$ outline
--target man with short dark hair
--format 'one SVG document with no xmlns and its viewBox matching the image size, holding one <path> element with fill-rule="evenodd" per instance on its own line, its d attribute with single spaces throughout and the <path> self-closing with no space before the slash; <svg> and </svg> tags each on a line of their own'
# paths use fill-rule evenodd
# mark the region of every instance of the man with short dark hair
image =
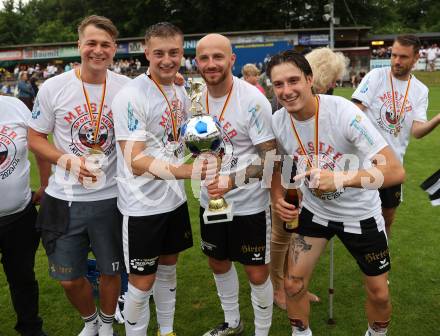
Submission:
<svg viewBox="0 0 440 336">
<path fill-rule="evenodd" d="M 280 151 L 284 155 L 283 164 L 288 162 L 286 155 L 293 159 L 299 173 L 294 181 L 307 177 L 300 187 L 303 196 L 299 215 L 297 208 L 284 200 L 286 184 L 282 183 L 281 170 L 277 164 L 273 174 L 271 192 L 273 209 L 281 220 L 288 222 L 299 216 L 299 226 L 294 230 L 295 235 L 290 244 L 284 285 L 287 297 L 288 316 L 292 324 L 292 336 L 311 336 L 312 332 L 309 326 L 310 302 L 307 292 L 314 269 L 329 240 L 336 235 L 354 257 L 363 273 L 367 295 L 366 310 L 368 325 L 366 336 L 385 336 L 391 315 L 391 305 L 387 281 L 390 262 L 387 242 L 377 189 L 382 183 L 386 186 L 403 182 L 404 170 L 392 151 L 362 111 L 344 98 L 326 95 L 316 95 L 312 93 L 313 77 L 311 68 L 304 56 L 293 51 L 287 51 L 272 57 L 268 64 L 267 73 L 272 81 L 274 92 L 283 108 L 275 112 L 272 119 L 272 126 Z"/>
<path fill-rule="evenodd" d="M 42 240 L 48 256 L 50 275 L 60 282 L 69 300 L 83 318 L 85 325 L 79 336 L 113 336 L 112 324 L 119 292 L 122 263 L 121 219 L 116 202 L 117 191 L 116 182 L 116 158 L 113 115 L 110 107 L 114 96 L 129 79 L 108 70 L 116 51 L 117 29 L 109 19 L 93 15 L 84 19 L 78 27 L 78 47 L 81 58 L 81 65 L 78 69 L 69 71 L 47 80 L 39 91 L 30 122 L 29 143 L 31 150 L 54 165 L 54 173 L 50 178 L 39 216 L 39 224 L 42 230 Z M 87 258 L 90 249 L 95 256 L 101 274 L 99 279 L 100 305 L 99 316 L 94 301 L 92 288 L 85 276 L 87 272 Z M 54 145 L 48 141 L 48 133 L 53 133 Z"/>
<path fill-rule="evenodd" d="M 193 245 L 189 214 L 183 180 L 191 177 L 193 170 L 202 160 L 196 160 L 195 164 L 183 164 L 184 148 L 180 136 L 180 128 L 187 119 L 189 107 L 189 100 L 183 87 L 174 85 L 174 81 L 183 55 L 183 34 L 179 28 L 167 22 L 161 22 L 148 28 L 145 38 L 145 54 L 150 64 L 148 72 L 137 77 L 124 87 L 115 98 L 112 107 L 115 117 L 118 160 L 119 191 L 118 206 L 123 216 L 123 235 L 124 257 L 129 279 L 124 308 L 126 336 L 145 336 L 148 328 L 149 320 L 149 299 L 153 295 L 156 306 L 157 318 L 159 326 L 158 336 L 176 336 L 173 328 L 176 294 L 176 266 L 179 253 L 189 248 Z M 215 164 L 211 163 L 213 174 L 215 171 Z"/>
<path fill-rule="evenodd" d="M 428 134 L 440 124 L 440 113 L 427 122 L 428 94 L 428 88 L 415 77 L 411 72 L 419 57 L 419 52 L 421 45 L 419 39 L 413 35 L 399 35 L 395 40 L 392 47 L 391 60 L 391 67 L 377 68 L 370 71 L 364 78 L 352 96 L 352 100 L 360 109 L 364 111 L 375 127 L 379 131 L 402 162 L 411 135 L 417 138 L 421 138 Z M 379 189 L 382 204 L 382 208 L 388 234 L 391 234 L 391 226 L 394 220 L 396 210 L 401 201 L 402 184 Z"/>
</svg>

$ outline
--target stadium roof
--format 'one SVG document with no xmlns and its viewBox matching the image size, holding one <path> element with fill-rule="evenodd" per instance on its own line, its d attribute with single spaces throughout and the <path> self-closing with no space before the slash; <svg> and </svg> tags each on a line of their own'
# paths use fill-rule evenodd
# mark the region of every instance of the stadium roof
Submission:
<svg viewBox="0 0 440 336">
<path fill-rule="evenodd" d="M 265 34 L 269 35 L 274 34 L 302 33 L 311 32 L 322 32 L 330 30 L 328 27 L 322 27 L 320 28 L 309 28 L 287 29 L 261 30 L 236 31 L 234 32 L 219 32 L 219 33 L 227 36 L 248 35 L 258 35 Z M 5 50 L 5 49 L 18 48 L 46 47 L 55 46 L 67 46 L 76 45 L 78 41 L 72 41 L 70 42 L 62 42 L 40 43 L 25 44 L 11 45 L 0 45 L 0 49 Z M 355 27 L 335 27 L 335 31 L 350 31 L 356 30 L 358 31 L 363 30 L 368 31 L 373 27 L 369 26 L 359 26 Z M 130 37 L 118 38 L 117 41 L 137 41 L 145 39 L 142 35 L 141 37 Z M 195 34 L 184 34 L 185 39 L 197 38 L 204 36 L 209 33 L 199 33 Z"/>
<path fill-rule="evenodd" d="M 425 32 L 423 33 L 409 33 L 389 34 L 385 34 L 371 35 L 367 36 L 366 41 L 378 41 L 376 40 L 390 41 L 394 40 L 395 37 L 402 34 L 410 34 L 415 35 L 420 38 L 423 39 L 435 38 L 438 39 L 440 38 L 440 32 Z"/>
</svg>

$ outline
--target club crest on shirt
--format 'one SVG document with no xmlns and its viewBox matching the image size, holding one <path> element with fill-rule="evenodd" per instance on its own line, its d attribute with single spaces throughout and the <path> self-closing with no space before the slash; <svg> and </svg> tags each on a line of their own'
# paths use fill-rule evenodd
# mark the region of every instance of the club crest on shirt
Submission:
<svg viewBox="0 0 440 336">
<path fill-rule="evenodd" d="M 78 156 L 81 156 L 89 153 L 90 148 L 94 145 L 94 133 L 96 128 L 95 124 L 91 122 L 90 117 L 86 110 L 79 106 L 74 109 L 76 115 L 70 111 L 67 116 L 63 119 L 70 124 L 70 131 L 71 143 L 69 147 L 72 153 Z M 111 110 L 107 113 L 102 113 L 98 135 L 96 142 L 108 157 L 115 149 L 114 136 L 114 125 Z M 98 112 L 96 108 L 96 104 L 91 104 L 94 118 L 96 120 L 98 116 Z M 103 106 L 104 112 L 107 108 L 107 104 Z"/>
<path fill-rule="evenodd" d="M 14 140 L 18 135 L 10 128 L 6 126 L 1 126 L 0 129 L 0 175 L 2 180 L 7 178 L 13 173 L 17 166 L 20 160 L 17 156 L 17 148 Z"/>
<path fill-rule="evenodd" d="M 379 111 L 379 115 L 376 119 L 378 126 L 383 130 L 389 134 L 393 134 L 397 132 L 402 128 L 406 118 L 407 113 L 411 112 L 413 108 L 409 100 L 406 101 L 404 111 L 399 118 L 399 114 L 402 108 L 402 104 L 404 100 L 404 96 L 396 91 L 395 100 L 395 109 L 397 113 L 394 111 L 393 98 L 391 92 L 386 92 L 378 98 L 383 103 Z"/>
<path fill-rule="evenodd" d="M 342 157 L 342 154 L 338 152 L 330 154 L 325 152 L 319 152 L 319 163 L 320 169 L 324 170 L 337 171 L 341 171 L 345 169 L 342 167 L 338 164 L 338 160 Z M 314 196 L 319 198 L 323 200 L 333 200 L 339 198 L 343 193 L 345 189 L 340 190 L 332 192 L 328 192 L 318 195 L 314 189 L 309 188 L 309 180 L 305 178 L 304 183 L 305 185 Z M 297 162 L 298 172 L 299 173 L 305 172 L 308 168 L 307 163 L 307 157 L 304 155 L 295 155 L 293 159 Z M 313 162 L 315 162 L 313 151 L 312 153 L 308 153 L 309 159 Z M 296 153 L 301 153 L 301 149 L 299 147 Z M 324 145 L 326 144 L 320 143 L 325 147 L 331 147 Z"/>
</svg>

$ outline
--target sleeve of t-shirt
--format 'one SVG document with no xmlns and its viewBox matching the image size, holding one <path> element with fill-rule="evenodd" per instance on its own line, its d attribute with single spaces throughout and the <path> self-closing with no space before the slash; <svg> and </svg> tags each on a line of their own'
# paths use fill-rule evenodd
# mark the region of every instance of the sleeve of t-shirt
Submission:
<svg viewBox="0 0 440 336">
<path fill-rule="evenodd" d="M 381 150 L 387 146 L 387 143 L 368 118 L 359 108 L 347 101 L 344 103 L 343 112 L 339 114 L 340 121 L 340 125 L 344 125 L 342 128 L 343 132 L 342 133 L 345 138 L 349 143 L 353 144 L 362 155 L 367 158 L 370 159 Z"/>
<path fill-rule="evenodd" d="M 54 111 L 51 90 L 50 86 L 50 82 L 45 82 L 41 87 L 36 98 L 31 115 L 31 119 L 29 119 L 29 127 L 41 133 L 46 134 L 52 133 L 54 129 L 55 121 L 55 111 Z"/>
<path fill-rule="evenodd" d="M 428 97 L 428 92 L 427 88 L 424 87 L 423 93 L 421 94 L 419 99 L 417 103 L 414 107 L 415 108 L 414 113 L 414 119 L 412 120 L 417 121 L 426 122 L 427 120 Z"/>
<path fill-rule="evenodd" d="M 375 95 L 376 88 L 379 82 L 380 78 L 379 79 L 380 71 L 374 69 L 368 73 L 362 80 L 358 87 L 353 94 L 352 98 L 357 100 L 361 102 L 365 107 L 370 108 L 373 102 Z"/>
<path fill-rule="evenodd" d="M 140 94 L 135 88 L 129 87 L 131 88 L 125 87 L 117 94 L 112 103 L 112 108 L 115 125 L 115 136 L 117 141 L 121 140 L 144 141 L 147 139 L 146 134 L 146 122 L 145 116 L 136 96 L 136 95 Z"/>
<path fill-rule="evenodd" d="M 249 135 L 252 142 L 255 145 L 259 144 L 266 141 L 274 139 L 274 135 L 272 129 L 272 111 L 271 106 L 269 102 L 262 94 L 259 93 L 254 95 L 254 99 L 252 99 L 248 105 L 247 113 L 249 124 Z"/>
<path fill-rule="evenodd" d="M 271 123 L 272 131 L 277 141 L 277 145 L 278 153 L 282 155 L 286 155 L 288 154 L 283 145 L 279 140 L 280 136 L 279 131 L 281 129 L 280 124 L 281 115 L 281 111 L 277 111 L 272 115 L 271 119 Z"/>
</svg>

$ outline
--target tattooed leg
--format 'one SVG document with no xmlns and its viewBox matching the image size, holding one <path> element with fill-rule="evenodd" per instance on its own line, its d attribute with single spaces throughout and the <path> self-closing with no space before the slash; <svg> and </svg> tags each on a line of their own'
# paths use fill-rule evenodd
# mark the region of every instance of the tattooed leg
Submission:
<svg viewBox="0 0 440 336">
<path fill-rule="evenodd" d="M 302 235 L 298 235 L 292 240 L 291 245 L 290 253 L 291 252 L 292 253 L 291 258 L 294 264 L 297 264 L 299 255 L 302 253 L 306 253 L 312 249 L 312 245 L 307 243 Z"/>
</svg>

